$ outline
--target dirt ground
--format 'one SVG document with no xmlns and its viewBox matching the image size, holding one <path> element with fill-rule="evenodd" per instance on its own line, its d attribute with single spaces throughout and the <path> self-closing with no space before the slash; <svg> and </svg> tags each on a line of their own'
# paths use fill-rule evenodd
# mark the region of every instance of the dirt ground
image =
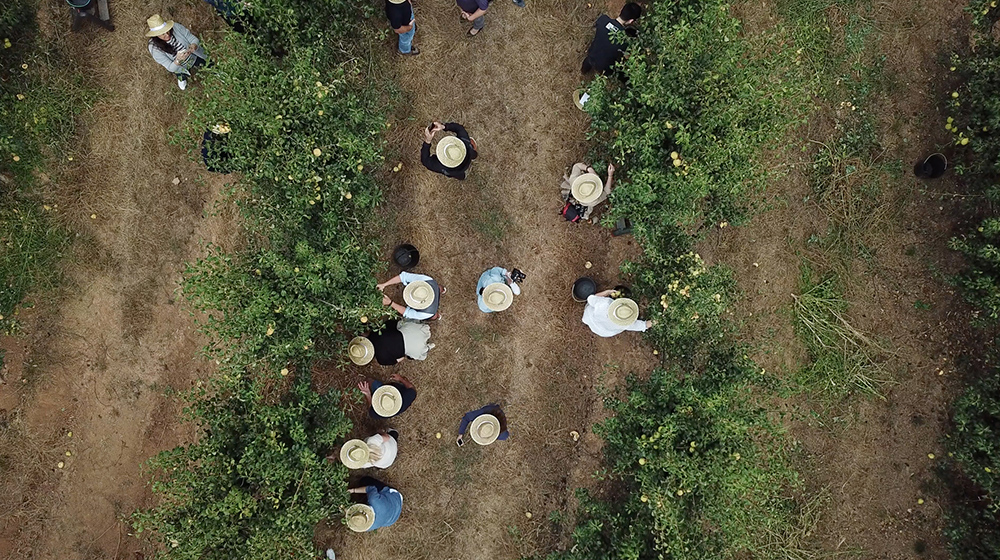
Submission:
<svg viewBox="0 0 1000 560">
<path fill-rule="evenodd" d="M 606 287 L 617 283 L 617 264 L 637 251 L 634 241 L 586 224 L 570 225 L 557 216 L 561 173 L 585 155 L 586 117 L 571 104 L 580 61 L 600 9 L 617 7 L 566 0 L 530 0 L 524 10 L 504 0 L 493 2 L 485 31 L 471 40 L 452 0 L 416 1 L 417 42 L 423 54 L 397 62 L 405 100 L 388 139 L 404 166 L 387 187 L 387 253 L 398 242 L 411 242 L 422 251 L 419 269 L 447 286 L 442 320 L 431 325 L 434 348 L 426 361 L 339 371 L 321 366 L 321 383 L 345 388 L 364 376 L 406 375 L 417 385 L 419 397 L 394 426 L 401 431 L 400 457 L 381 477 L 405 495 L 404 515 L 391 530 L 350 536 L 338 523 L 320 530 L 316 540 L 346 558 L 517 558 L 567 545 L 566 527 L 548 520 L 554 510 L 571 518 L 574 488 L 592 486 L 601 444 L 588 428 L 604 414 L 595 387 L 616 384 L 628 371 L 648 371 L 655 362 L 635 333 L 599 340 L 580 323 L 582 308 L 568 297 L 573 278 L 589 274 Z M 0 340 L 8 353 L 0 395 L 5 430 L 19 429 L 24 447 L 7 487 L 19 490 L 0 498 L 0 558 L 131 558 L 144 549 L 120 519 L 149 500 L 139 466 L 147 457 L 191 437 L 163 389 L 184 387 L 212 370 L 197 354 L 203 343 L 178 295 L 183 264 L 199 256 L 202 239 L 225 244 L 235 237 L 232 216 L 211 214 L 225 178 L 204 173 L 180 147 L 166 144 L 166 130 L 184 117 L 174 80 L 150 60 L 141 36 L 144 17 L 161 10 L 207 39 L 219 23 L 202 2 L 112 1 L 115 34 L 92 29 L 69 38 L 80 64 L 96 76 L 106 93 L 85 118 L 78 158 L 50 195 L 68 226 L 80 235 L 66 264 L 66 288 L 26 316 L 24 336 Z M 930 452 L 938 454 L 956 374 L 955 360 L 966 340 L 964 309 L 934 271 L 952 270 L 956 263 L 944 247 L 961 214 L 959 198 L 937 199 L 959 188 L 948 178 L 927 186 L 905 177 L 898 186 L 902 198 L 874 267 L 849 294 L 858 326 L 892 340 L 898 381 L 883 400 L 857 401 L 837 416 L 811 417 L 808 402 L 783 402 L 793 436 L 802 442 L 804 474 L 811 489 L 828 488 L 831 496 L 818 533 L 825 549 L 860 550 L 874 558 L 945 558 Z M 805 239 L 824 228 L 820 210 L 803 200 L 808 189 L 794 173 L 768 193 L 779 204 L 746 227 L 724 229 L 700 247 L 707 259 L 733 266 L 747 298 L 736 311 L 763 366 L 787 371 L 802 359 L 787 314 Z M 908 163 L 944 142 L 937 55 L 956 45 L 965 24 L 959 0 L 930 3 L 914 0 L 878 9 L 890 65 L 905 87 L 882 111 L 900 117 L 887 146 Z M 420 129 L 433 119 L 465 124 L 481 149 L 467 181 L 461 182 L 427 172 L 419 165 Z M 485 448 L 453 444 L 460 414 L 492 401 L 504 405 L 512 439 Z M 474 286 L 482 271 L 498 264 L 527 272 L 522 294 L 505 313 L 485 315 L 476 308 Z M 43 28 L 55 33 L 67 26 L 63 5 L 54 3 L 43 12 Z M 907 13 L 934 13 L 914 23 Z M 930 304 L 929 311 L 913 307 L 917 299 Z"/>
</svg>

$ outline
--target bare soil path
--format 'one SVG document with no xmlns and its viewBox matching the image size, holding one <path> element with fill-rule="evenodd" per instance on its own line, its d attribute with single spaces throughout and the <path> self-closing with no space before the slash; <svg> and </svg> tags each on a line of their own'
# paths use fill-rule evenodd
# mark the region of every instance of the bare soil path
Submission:
<svg viewBox="0 0 1000 560">
<path fill-rule="evenodd" d="M 394 370 L 412 379 L 419 392 L 414 406 L 397 421 L 401 432 L 400 457 L 391 468 L 377 474 L 404 493 L 404 516 L 391 529 L 350 536 L 339 526 L 319 537 L 345 558 L 515 558 L 548 550 L 559 531 L 547 518 L 552 510 L 573 514 L 567 505 L 575 488 L 590 485 L 601 441 L 588 430 L 603 409 L 594 388 L 601 381 L 611 384 L 628 372 L 651 370 L 653 356 L 635 332 L 608 339 L 596 338 L 581 321 L 582 307 L 570 298 L 572 280 L 587 273 L 606 286 L 615 286 L 621 258 L 637 250 L 631 237 L 614 238 L 605 230 L 589 224 L 570 224 L 560 217 L 559 183 L 565 169 L 585 157 L 586 116 L 572 104 L 572 92 L 580 83 L 579 65 L 600 7 L 567 0 L 532 1 L 522 10 L 506 0 L 492 2 L 484 31 L 470 39 L 453 0 L 430 0 L 415 2 L 419 56 L 399 61 L 400 80 L 409 109 L 390 144 L 402 150 L 404 167 L 389 190 L 387 214 L 394 216 L 400 241 L 412 242 L 422 253 L 417 271 L 431 275 L 449 289 L 442 306 L 443 319 L 431 324 L 434 348 L 426 361 L 357 371 L 385 379 Z M 480 155 L 464 182 L 433 174 L 419 164 L 421 129 L 433 120 L 461 122 L 478 143 Z M 508 416 L 512 439 L 482 448 L 470 441 L 461 449 L 454 444 L 460 415 L 489 402 L 500 402 Z M 476 305 L 475 285 L 481 272 L 495 265 L 522 268 L 528 276 L 509 311 L 484 315 Z M 582 434 L 575 442 L 571 430 Z"/>
<path fill-rule="evenodd" d="M 179 299 L 179 279 L 185 263 L 198 257 L 201 240 L 225 241 L 231 232 L 226 219 L 206 217 L 222 180 L 196 180 L 205 172 L 189 159 L 183 147 L 167 145 L 167 129 L 184 118 L 175 80 L 149 58 L 141 32 L 146 17 L 162 6 L 140 0 L 115 0 L 111 11 L 118 28 L 113 34 L 88 26 L 67 39 L 75 61 L 102 87 L 101 98 L 83 118 L 83 128 L 72 165 L 51 190 L 48 201 L 77 238 L 67 263 L 65 288 L 44 302 L 28 320 L 25 338 L 2 340 L 8 352 L 6 383 L 0 386 L 7 422 L 20 429 L 20 471 L 7 480 L 18 491 L 1 497 L 0 557 L 16 559 L 130 559 L 141 546 L 128 536 L 128 525 L 120 522 L 148 498 L 140 466 L 148 457 L 191 436 L 179 422 L 178 404 L 164 395 L 166 388 L 185 388 L 212 369 L 197 354 L 204 343 Z M 64 34 L 68 28 L 68 10 L 62 2 L 50 2 L 40 10 L 43 33 Z M 198 30 L 212 27 L 209 10 L 199 4 L 197 9 L 180 8 L 172 16 Z"/>
</svg>

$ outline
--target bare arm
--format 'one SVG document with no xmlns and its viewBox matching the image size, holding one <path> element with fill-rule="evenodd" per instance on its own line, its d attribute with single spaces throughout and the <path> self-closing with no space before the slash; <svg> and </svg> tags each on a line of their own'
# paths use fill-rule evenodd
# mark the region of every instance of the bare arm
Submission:
<svg viewBox="0 0 1000 560">
<path fill-rule="evenodd" d="M 398 374 L 393 374 L 390 378 L 391 381 L 395 381 L 401 383 L 405 387 L 409 389 L 415 389 L 414 385 L 406 378 Z"/>
<path fill-rule="evenodd" d="M 594 296 L 601 297 L 611 297 L 615 292 L 616 291 L 612 289 L 609 289 L 593 294 Z"/>
<path fill-rule="evenodd" d="M 381 291 L 387 287 L 396 284 L 403 283 L 399 275 L 398 275 L 382 283 L 375 286 Z"/>
</svg>

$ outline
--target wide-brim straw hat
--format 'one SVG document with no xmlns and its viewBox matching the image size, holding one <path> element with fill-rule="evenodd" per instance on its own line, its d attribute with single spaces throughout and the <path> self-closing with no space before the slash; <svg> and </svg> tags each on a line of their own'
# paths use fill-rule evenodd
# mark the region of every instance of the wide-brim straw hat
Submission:
<svg viewBox="0 0 1000 560">
<path fill-rule="evenodd" d="M 175 22 L 172 20 L 166 20 L 165 22 L 159 14 L 155 14 L 148 18 L 147 21 L 148 30 L 146 34 L 147 37 L 153 37 L 161 35 L 171 30 Z"/>
<path fill-rule="evenodd" d="M 398 413 L 402 407 L 402 396 L 398 388 L 392 385 L 382 385 L 376 389 L 372 395 L 372 407 L 377 414 L 383 417 L 390 417 Z"/>
<path fill-rule="evenodd" d="M 375 521 L 375 513 L 372 507 L 366 504 L 353 504 L 346 509 L 345 513 L 345 517 L 348 528 L 356 532 L 364 532 L 369 530 L 373 525 Z"/>
<path fill-rule="evenodd" d="M 457 167 L 464 161 L 467 154 L 467 148 L 464 142 L 460 139 L 454 136 L 445 136 L 438 141 L 436 148 L 436 155 L 439 161 L 445 166 L 451 168 Z"/>
<path fill-rule="evenodd" d="M 577 108 L 584 111 L 584 103 L 586 102 L 581 99 L 586 92 L 582 89 L 574 90 L 573 96 L 573 100 L 574 104 Z"/>
<path fill-rule="evenodd" d="M 410 307 L 416 310 L 420 310 L 425 309 L 433 303 L 434 297 L 434 291 L 428 282 L 420 280 L 409 283 L 404 289 L 403 294 L 404 302 Z"/>
<path fill-rule="evenodd" d="M 500 282 L 487 285 L 484 289 L 482 296 L 484 305 L 492 311 L 503 311 L 511 306 L 513 299 L 513 291 L 506 283 Z"/>
<path fill-rule="evenodd" d="M 397 4 L 401 4 L 407 1 L 408 0 L 389 0 L 390 3 Z"/>
<path fill-rule="evenodd" d="M 488 445 L 496 441 L 500 433 L 500 422 L 494 415 L 488 414 L 483 414 L 476 417 L 471 424 L 470 433 L 471 437 L 477 444 L 484 445 Z"/>
<path fill-rule="evenodd" d="M 357 469 L 361 468 L 369 461 L 370 453 L 370 449 L 365 441 L 358 439 L 351 439 L 343 444 L 340 451 L 340 460 L 348 469 Z"/>
<path fill-rule="evenodd" d="M 585 173 L 574 179 L 571 188 L 573 198 L 582 204 L 588 204 L 599 198 L 603 190 L 604 186 L 602 181 L 599 176 L 593 173 Z"/>
<path fill-rule="evenodd" d="M 613 323 L 619 326 L 627 326 L 633 323 L 639 317 L 639 311 L 637 303 L 628 298 L 620 298 L 613 301 L 608 309 L 608 317 Z"/>
<path fill-rule="evenodd" d="M 352 339 L 349 344 L 348 349 L 348 356 L 353 363 L 360 366 L 366 365 L 371 362 L 374 356 L 374 345 L 368 338 L 359 336 Z"/>
</svg>

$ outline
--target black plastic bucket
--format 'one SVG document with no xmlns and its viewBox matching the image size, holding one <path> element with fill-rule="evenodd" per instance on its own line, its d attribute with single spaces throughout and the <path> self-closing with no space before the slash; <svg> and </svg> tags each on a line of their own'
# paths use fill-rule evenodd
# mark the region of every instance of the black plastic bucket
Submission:
<svg viewBox="0 0 1000 560">
<path fill-rule="evenodd" d="M 914 174 L 918 177 L 933 179 L 941 177 L 946 171 L 948 166 L 948 162 L 945 156 L 940 153 L 930 154 L 924 161 L 918 161 L 914 168 Z"/>
<path fill-rule="evenodd" d="M 419 251 L 413 246 L 409 244 L 401 244 L 394 249 L 393 254 L 393 261 L 404 270 L 407 270 L 415 266 L 419 263 Z"/>
<path fill-rule="evenodd" d="M 574 282 L 572 290 L 572 296 L 575 302 L 585 302 L 589 296 L 597 292 L 597 285 L 595 281 L 588 277 L 581 277 Z"/>
</svg>

